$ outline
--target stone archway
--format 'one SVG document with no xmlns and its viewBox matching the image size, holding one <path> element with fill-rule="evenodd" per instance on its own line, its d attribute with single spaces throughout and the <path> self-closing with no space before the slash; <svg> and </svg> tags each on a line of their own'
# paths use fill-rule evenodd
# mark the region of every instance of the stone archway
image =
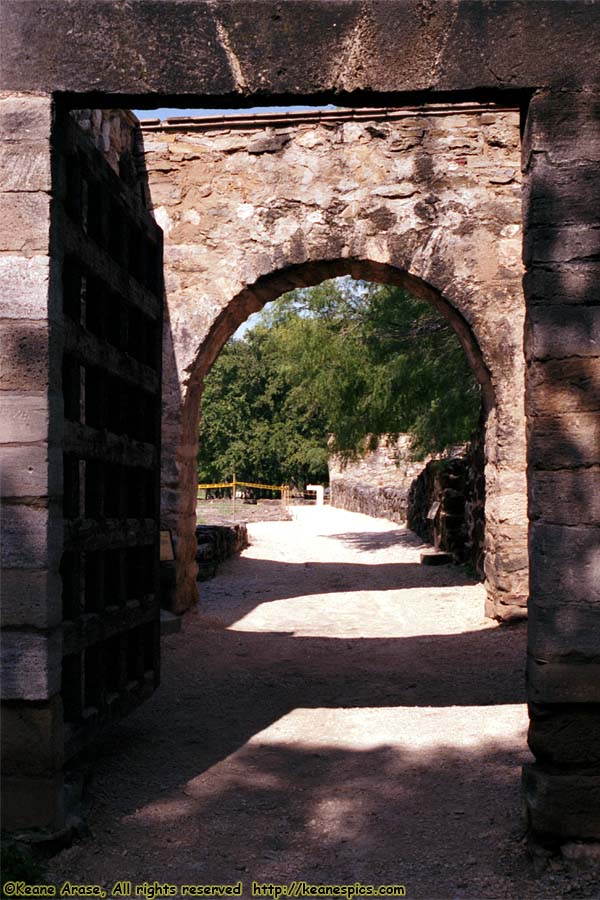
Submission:
<svg viewBox="0 0 600 900">
<path fill-rule="evenodd" d="M 165 233 L 165 281 L 170 326 L 165 351 L 165 390 L 163 444 L 163 520 L 176 534 L 178 568 L 176 609 L 182 611 L 195 603 L 195 499 L 198 417 L 203 378 L 228 338 L 248 315 L 291 288 L 316 283 L 339 274 L 406 286 L 435 305 L 451 322 L 482 386 L 486 413 L 486 567 L 489 613 L 504 619 L 523 615 L 527 596 L 526 506 L 523 333 L 524 305 L 521 288 L 519 150 L 518 115 L 512 111 L 472 107 L 340 112 L 228 119 L 145 126 L 145 157 L 154 212 Z"/>
</svg>

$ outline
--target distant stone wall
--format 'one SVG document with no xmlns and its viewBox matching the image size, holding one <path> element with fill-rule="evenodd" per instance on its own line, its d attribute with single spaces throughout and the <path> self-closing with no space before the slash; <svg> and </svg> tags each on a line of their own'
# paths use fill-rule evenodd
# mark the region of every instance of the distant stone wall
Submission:
<svg viewBox="0 0 600 900">
<path fill-rule="evenodd" d="M 375 448 L 356 460 L 345 461 L 339 456 L 332 456 L 329 461 L 331 504 L 337 507 L 377 517 L 382 517 L 401 524 L 406 522 L 408 494 L 412 482 L 423 469 L 424 461 L 413 461 L 410 452 L 410 435 L 402 434 L 395 437 L 387 435 L 380 438 Z"/>
<path fill-rule="evenodd" d="M 331 505 L 401 524 L 405 523 L 424 540 L 453 555 L 456 561 L 470 563 L 477 574 L 483 578 L 485 502 L 484 454 L 482 435 L 477 436 L 468 446 L 452 448 L 446 457 L 416 462 L 410 459 L 410 436 L 401 434 L 396 440 L 387 435 L 381 439 L 375 449 L 359 459 L 345 464 L 335 456 L 330 461 Z M 428 518 L 435 504 L 439 504 L 434 517 Z"/>
<path fill-rule="evenodd" d="M 343 478 L 339 478 L 331 482 L 331 505 L 340 508 L 376 517 L 388 519 L 402 525 L 407 520 L 408 488 L 398 488 L 374 486 L 364 482 L 347 481 Z"/>
</svg>

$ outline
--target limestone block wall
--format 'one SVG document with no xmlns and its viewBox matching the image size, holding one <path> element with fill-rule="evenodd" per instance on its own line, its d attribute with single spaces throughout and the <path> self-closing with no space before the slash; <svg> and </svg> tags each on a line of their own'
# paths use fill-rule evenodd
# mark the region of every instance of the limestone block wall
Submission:
<svg viewBox="0 0 600 900">
<path fill-rule="evenodd" d="M 163 521 L 176 535 L 178 570 L 177 606 L 180 611 L 195 603 L 195 473 L 202 380 L 226 340 L 249 314 L 289 289 L 342 274 L 406 286 L 434 304 L 451 321 L 480 380 L 486 408 L 486 573 L 490 610 L 503 619 L 523 614 L 527 596 L 525 445 L 523 397 L 523 316 L 521 249 L 521 212 L 518 114 L 513 111 L 467 106 L 461 108 L 337 111 L 290 116 L 246 117 L 143 125 L 145 157 L 154 212 L 165 233 L 165 279 L 169 326 L 164 345 Z"/>
<path fill-rule="evenodd" d="M 60 559 L 62 551 L 62 480 L 60 355 L 57 347 L 60 307 L 50 268 L 51 216 L 51 129 L 53 106 L 48 96 L 0 94 L 0 185 L 2 209 L 0 220 L 0 338 L 2 345 L 2 372 L 0 380 L 0 463 L 2 470 L 1 633 L 2 653 L 2 810 L 4 825 L 14 829 L 43 828 L 53 830 L 62 826 L 62 777 L 63 741 L 62 705 L 60 697 L 62 649 Z"/>
<path fill-rule="evenodd" d="M 600 840 L 600 498 L 600 186 L 598 171 L 600 157 L 600 94 L 595 88 L 578 91 L 539 91 L 531 102 L 523 145 L 526 220 L 525 244 L 527 315 L 527 388 L 531 581 L 528 670 L 530 717 L 529 742 L 537 761 L 524 771 L 524 793 L 531 830 L 547 839 L 578 837 L 590 840 Z"/>
</svg>

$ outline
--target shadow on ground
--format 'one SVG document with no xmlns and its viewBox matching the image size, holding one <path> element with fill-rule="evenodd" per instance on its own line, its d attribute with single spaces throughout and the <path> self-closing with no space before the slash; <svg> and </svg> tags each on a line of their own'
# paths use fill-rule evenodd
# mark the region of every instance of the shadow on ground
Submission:
<svg viewBox="0 0 600 900">
<path fill-rule="evenodd" d="M 235 561 L 224 563 L 219 572 L 219 582 L 208 581 L 203 584 L 201 606 L 203 612 L 210 617 L 213 611 L 213 594 L 218 593 L 218 615 L 223 624 L 230 625 L 241 619 L 260 604 L 309 596 L 320 596 L 359 591 L 376 592 L 416 589 L 430 590 L 438 588 L 474 585 L 477 581 L 469 576 L 463 567 L 451 565 L 432 568 L 416 563 L 361 563 L 312 561 L 297 563 L 246 557 L 244 561 L 243 574 L 235 566 Z M 444 593 L 440 591 L 440 602 L 444 601 Z M 223 604 L 223 596 L 229 599 Z"/>
</svg>

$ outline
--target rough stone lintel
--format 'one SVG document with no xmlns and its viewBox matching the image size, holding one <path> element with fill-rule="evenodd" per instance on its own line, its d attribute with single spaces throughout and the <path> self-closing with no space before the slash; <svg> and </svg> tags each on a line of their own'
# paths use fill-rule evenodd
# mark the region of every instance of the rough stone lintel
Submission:
<svg viewBox="0 0 600 900">
<path fill-rule="evenodd" d="M 3 700 L 23 700 L 32 701 L 49 699 L 60 690 L 61 680 L 62 648 L 62 632 L 58 629 L 46 633 L 27 630 L 5 630 L 1 632 L 2 650 L 2 672 L 1 695 Z"/>
<path fill-rule="evenodd" d="M 522 787 L 529 825 L 532 831 L 543 839 L 559 842 L 572 838 L 583 840 L 600 840 L 600 773 L 577 773 L 563 774 L 545 771 L 543 767 L 537 764 L 526 764 L 523 769 Z"/>
<path fill-rule="evenodd" d="M 221 100 L 226 97 L 250 100 L 255 94 L 280 96 L 373 91 L 530 90 L 544 85 L 575 86 L 599 83 L 598 12 L 594 5 L 545 0 L 532 4 L 526 0 L 436 4 L 424 14 L 419 0 L 365 4 L 357 0 L 304 0 L 303 4 L 283 3 L 274 19 L 271 4 L 242 0 L 234 3 L 178 2 L 171 0 L 113 5 L 109 15 L 100 0 L 74 0 L 67 4 L 3 0 L 4 85 L 8 89 L 87 92 L 102 90 L 144 97 L 155 106 L 157 93 L 167 97 L 196 94 Z M 153 61 L 140 67 L 139 59 Z"/>
<path fill-rule="evenodd" d="M 578 656 L 577 661 L 547 661 L 528 657 L 527 669 L 528 698 L 531 702 L 549 704 L 576 703 L 587 704 L 600 703 L 600 656 L 584 663 Z"/>
</svg>

